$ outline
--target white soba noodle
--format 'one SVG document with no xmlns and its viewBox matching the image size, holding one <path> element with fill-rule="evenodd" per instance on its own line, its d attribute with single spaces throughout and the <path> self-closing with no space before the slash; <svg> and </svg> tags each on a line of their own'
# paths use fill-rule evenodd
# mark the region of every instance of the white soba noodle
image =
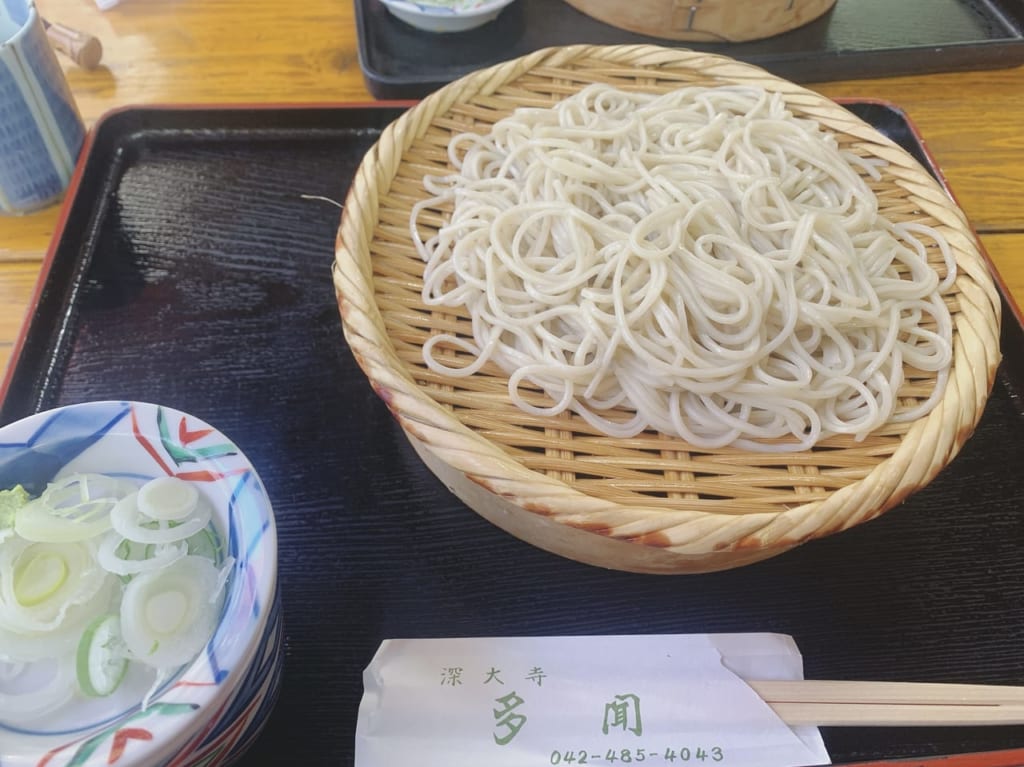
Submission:
<svg viewBox="0 0 1024 767">
<path fill-rule="evenodd" d="M 890 222 L 880 215 L 878 199 L 862 176 L 878 177 L 878 164 L 855 157 L 812 120 L 796 118 L 778 95 L 755 87 L 688 87 L 657 97 L 594 84 L 549 109 L 525 108 L 496 123 L 487 135 L 458 134 L 448 148 L 455 173 L 423 180 L 431 196 L 413 209 L 411 230 L 425 264 L 423 299 L 429 305 L 467 308 L 474 338 L 434 334 L 422 348 L 427 366 L 448 376 L 470 376 L 491 360 L 508 373 L 510 397 L 526 412 L 550 415 L 572 410 L 602 433 L 625 438 L 651 428 L 709 450 L 729 445 L 756 450 L 802 450 L 833 434 L 863 437 L 886 421 L 914 419 L 929 411 L 941 395 L 952 359 L 952 321 L 941 295 L 956 277 L 954 260 L 940 234 L 925 226 Z M 898 401 L 906 367 L 938 374 L 927 400 Z M 418 221 L 426 209 L 451 211 L 441 229 L 423 242 Z M 927 262 L 927 253 L 938 249 L 945 261 L 943 277 Z M 471 363 L 456 366 L 445 348 L 475 355 Z M 529 393 L 537 387 L 547 394 L 546 402 Z"/>
</svg>

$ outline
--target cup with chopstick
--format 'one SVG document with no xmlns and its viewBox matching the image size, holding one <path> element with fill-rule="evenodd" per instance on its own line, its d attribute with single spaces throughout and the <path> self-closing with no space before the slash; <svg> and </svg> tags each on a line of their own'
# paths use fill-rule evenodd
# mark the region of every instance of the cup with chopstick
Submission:
<svg viewBox="0 0 1024 767">
<path fill-rule="evenodd" d="M 42 20 L 32 0 L 5 0 L 0 6 L 0 214 L 24 214 L 58 202 L 66 190 L 84 140 L 85 128 L 69 86 L 49 40 Z"/>
</svg>

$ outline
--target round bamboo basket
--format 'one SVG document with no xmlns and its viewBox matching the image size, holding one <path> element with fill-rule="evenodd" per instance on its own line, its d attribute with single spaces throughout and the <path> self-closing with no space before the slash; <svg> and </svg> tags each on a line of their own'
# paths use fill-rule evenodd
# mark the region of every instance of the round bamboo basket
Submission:
<svg viewBox="0 0 1024 767">
<path fill-rule="evenodd" d="M 810 540 L 838 532 L 878 516 L 927 484 L 957 454 L 979 420 L 999 362 L 999 295 L 970 225 L 942 187 L 906 152 L 843 107 L 811 91 L 726 57 L 655 46 L 578 46 L 540 51 L 469 75 L 430 95 L 386 128 L 357 171 L 343 210 L 333 275 L 346 340 L 373 387 L 389 407 L 422 460 L 466 505 L 511 534 L 559 555 L 603 567 L 651 573 L 694 573 L 735 567 L 776 555 Z M 834 436 L 808 451 L 784 453 L 749 452 L 737 449 L 699 450 L 678 439 L 648 432 L 627 440 L 600 436 L 576 415 L 543 418 L 525 414 L 509 400 L 506 374 L 492 366 L 461 380 L 442 377 L 426 369 L 420 349 L 426 338 L 440 329 L 470 335 L 466 315 L 424 307 L 421 297 L 423 265 L 408 233 L 411 206 L 425 195 L 422 176 L 446 170 L 449 137 L 465 130 L 483 131 L 520 105 L 548 106 L 595 80 L 657 93 L 686 84 L 757 84 L 783 95 L 793 113 L 815 118 L 852 151 L 888 161 L 881 180 L 872 183 L 887 217 L 936 226 L 946 236 L 958 262 L 958 278 L 946 298 L 954 320 L 954 364 L 944 395 L 929 415 L 911 423 L 884 426 L 861 442 Z M 902 397 L 926 396 L 932 380 L 910 370 Z"/>
<path fill-rule="evenodd" d="M 837 0 L 690 0 L 686 3 L 675 0 L 634 0 L 624 3 L 619 0 L 566 0 L 571 6 L 604 23 L 623 29 L 664 39 L 709 42 L 741 42 L 767 38 L 805 25 L 827 13 L 835 4 Z"/>
</svg>

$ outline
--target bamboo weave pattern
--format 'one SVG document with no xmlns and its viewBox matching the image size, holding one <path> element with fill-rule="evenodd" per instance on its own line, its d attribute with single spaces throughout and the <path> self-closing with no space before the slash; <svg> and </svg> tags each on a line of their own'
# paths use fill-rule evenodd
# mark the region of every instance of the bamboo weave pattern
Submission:
<svg viewBox="0 0 1024 767">
<path fill-rule="evenodd" d="M 721 56 L 653 46 L 574 46 L 545 50 L 466 76 L 426 98 L 385 130 L 360 167 L 348 196 L 337 241 L 334 280 L 347 340 L 360 365 L 411 438 L 454 476 L 467 477 L 513 514 L 538 515 L 558 525 L 662 552 L 669 558 L 652 570 L 673 572 L 672 556 L 679 556 L 678 572 L 726 568 L 780 552 L 801 542 L 845 529 L 879 515 L 928 483 L 957 453 L 979 420 L 999 362 L 999 296 L 969 223 L 943 188 L 906 152 L 841 106 L 813 92 L 748 65 Z M 594 81 L 659 93 L 683 85 L 755 84 L 782 94 L 795 115 L 814 117 L 852 151 L 888 161 L 881 180 L 872 184 L 884 214 L 894 221 L 912 220 L 938 228 L 948 240 L 958 262 L 958 279 L 946 299 L 954 319 L 954 366 L 943 400 L 929 415 L 913 423 L 884 427 L 862 442 L 836 436 L 803 453 L 765 454 L 733 449 L 697 450 L 679 440 L 648 432 L 623 441 L 598 434 L 576 415 L 549 418 L 527 415 L 509 401 L 506 375 L 494 366 L 459 381 L 436 375 L 422 363 L 421 343 L 439 329 L 469 336 L 467 316 L 423 306 L 420 296 L 423 267 L 408 234 L 410 207 L 424 195 L 422 176 L 444 171 L 449 137 L 465 130 L 483 131 L 518 106 L 548 106 Z M 930 388 L 930 380 L 911 371 L 901 396 L 919 397 Z M 581 559 L 612 567 L 647 569 L 582 553 Z M 444 211 L 421 217 L 427 226 L 440 224 Z"/>
</svg>

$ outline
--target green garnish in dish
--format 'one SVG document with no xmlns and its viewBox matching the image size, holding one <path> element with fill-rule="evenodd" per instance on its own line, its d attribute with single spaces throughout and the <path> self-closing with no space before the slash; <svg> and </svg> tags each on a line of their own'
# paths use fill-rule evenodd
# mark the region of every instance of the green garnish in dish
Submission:
<svg viewBox="0 0 1024 767">
<path fill-rule="evenodd" d="M 30 495 L 20 484 L 13 488 L 0 490 L 0 540 L 2 540 L 14 530 L 16 512 L 30 500 Z"/>
<path fill-rule="evenodd" d="M 41 688 L 0 695 L 0 722 L 28 722 L 51 713 L 74 698 L 75 691 L 88 698 L 109 696 L 120 687 L 132 661 L 152 668 L 156 677 L 142 704 L 178 668 L 194 660 L 214 633 L 233 560 L 225 555 L 212 521 L 213 507 L 195 484 L 170 475 L 141 482 L 97 473 L 81 473 L 55 479 L 35 499 L 20 486 L 0 491 L 0 671 L 25 668 L 37 662 L 54 664 L 61 673 Z"/>
</svg>

